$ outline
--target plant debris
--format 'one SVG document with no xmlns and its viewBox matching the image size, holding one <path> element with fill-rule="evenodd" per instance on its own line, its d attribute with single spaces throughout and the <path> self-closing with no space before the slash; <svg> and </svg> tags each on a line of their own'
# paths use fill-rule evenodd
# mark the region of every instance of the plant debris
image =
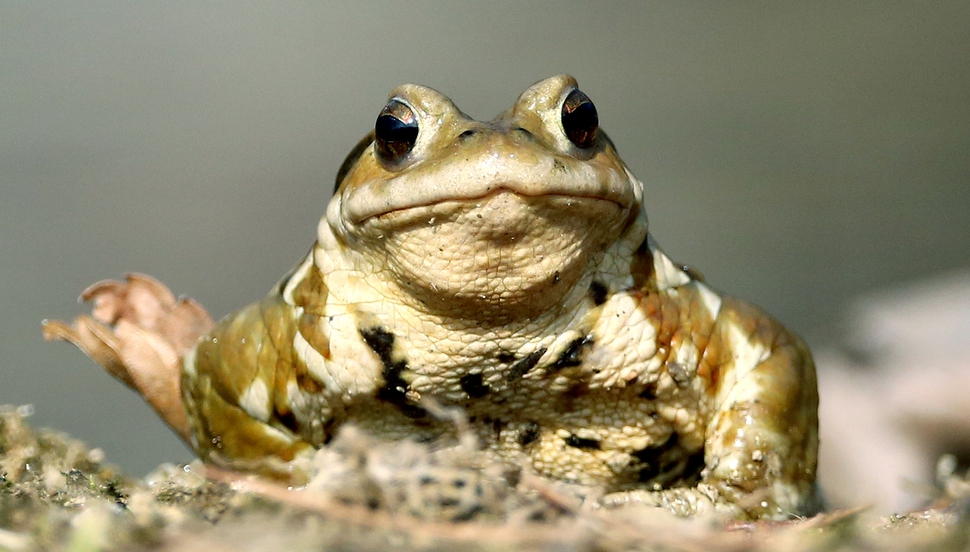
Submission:
<svg viewBox="0 0 970 552">
<path fill-rule="evenodd" d="M 31 407 L 0 407 L 0 551 L 64 550 L 74 552 L 121 550 L 313 550 L 328 549 L 387 550 L 476 550 L 563 549 L 572 551 L 649 550 L 692 551 L 793 550 L 970 550 L 970 478 L 956 473 L 954 461 L 943 458 L 938 471 L 939 496 L 929 509 L 883 518 L 868 515 L 864 509 L 838 511 L 792 522 L 739 522 L 723 518 L 679 519 L 657 508 L 633 505 L 610 510 L 589 507 L 594 492 L 539 477 L 520 466 L 509 466 L 487 456 L 470 439 L 444 451 L 413 441 L 389 442 L 377 440 L 351 427 L 315 457 L 316 475 L 304 489 L 290 489 L 268 480 L 207 467 L 197 461 L 185 466 L 163 465 L 141 480 L 132 479 L 104 461 L 102 452 L 53 430 L 33 430 L 26 422 Z"/>
</svg>

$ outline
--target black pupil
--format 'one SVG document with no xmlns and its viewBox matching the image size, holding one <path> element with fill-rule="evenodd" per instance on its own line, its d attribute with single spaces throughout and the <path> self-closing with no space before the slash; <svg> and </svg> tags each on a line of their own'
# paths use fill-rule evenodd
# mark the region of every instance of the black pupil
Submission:
<svg viewBox="0 0 970 552">
<path fill-rule="evenodd" d="M 419 131 L 418 124 L 410 108 L 400 102 L 392 101 L 385 108 L 379 116 L 375 124 L 375 142 L 378 153 L 385 159 L 389 161 L 398 161 L 414 147 Z"/>
<path fill-rule="evenodd" d="M 566 99 L 562 108 L 562 124 L 565 132 L 570 141 L 578 147 L 583 148 L 591 147 L 595 141 L 598 124 L 598 115 L 595 107 L 589 98 L 579 90 L 573 90 Z"/>
<path fill-rule="evenodd" d="M 402 121 L 392 115 L 381 115 L 376 122 L 376 134 L 385 141 L 390 142 L 413 142 L 417 139 L 418 130 L 417 125 L 413 123 L 409 124 Z"/>
</svg>

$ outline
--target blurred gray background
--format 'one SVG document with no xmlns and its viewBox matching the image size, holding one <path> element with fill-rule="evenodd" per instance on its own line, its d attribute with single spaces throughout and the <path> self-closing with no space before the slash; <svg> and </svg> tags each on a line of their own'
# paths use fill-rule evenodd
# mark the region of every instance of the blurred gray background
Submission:
<svg viewBox="0 0 970 552">
<path fill-rule="evenodd" d="M 136 270 L 156 276 L 176 291 L 199 299 L 217 318 L 260 297 L 307 251 L 331 191 L 333 176 L 345 154 L 370 127 L 393 86 L 412 81 L 437 88 L 478 119 L 502 112 L 530 83 L 560 72 L 571 72 L 599 109 L 600 119 L 634 173 L 644 181 L 653 234 L 671 255 L 700 269 L 714 286 L 759 303 L 818 346 L 840 338 L 843 308 L 860 293 L 970 265 L 970 4 L 964 1 L 835 3 L 553 2 L 402 3 L 242 2 L 71 2 L 36 0 L 0 3 L 0 346 L 0 403 L 35 404 L 34 425 L 50 425 L 81 438 L 136 475 L 164 461 L 188 461 L 192 456 L 141 401 L 70 345 L 43 343 L 39 324 L 44 317 L 67 319 L 86 310 L 74 298 L 91 282 Z"/>
</svg>

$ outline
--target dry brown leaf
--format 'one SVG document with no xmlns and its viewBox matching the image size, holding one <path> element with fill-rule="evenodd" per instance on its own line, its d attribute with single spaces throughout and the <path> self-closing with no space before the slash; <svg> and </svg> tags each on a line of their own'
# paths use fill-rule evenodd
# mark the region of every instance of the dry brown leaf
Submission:
<svg viewBox="0 0 970 552">
<path fill-rule="evenodd" d="M 71 326 L 61 321 L 43 321 L 43 334 L 46 340 L 64 340 L 72 343 L 101 365 L 113 376 L 140 394 L 168 425 L 184 440 L 189 441 L 189 430 L 180 392 L 181 357 L 204 334 L 213 326 L 213 320 L 201 305 L 189 298 L 176 298 L 168 288 L 150 276 L 127 273 L 125 281 L 103 280 L 82 291 L 80 299 L 94 303 L 91 316 L 83 315 L 76 318 Z"/>
</svg>

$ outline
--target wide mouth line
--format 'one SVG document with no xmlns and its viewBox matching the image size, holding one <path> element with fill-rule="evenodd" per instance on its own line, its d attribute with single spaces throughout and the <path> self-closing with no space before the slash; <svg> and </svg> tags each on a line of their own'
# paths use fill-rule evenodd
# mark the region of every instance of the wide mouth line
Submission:
<svg viewBox="0 0 970 552">
<path fill-rule="evenodd" d="M 362 224 L 374 218 L 378 218 L 436 205 L 454 202 L 464 204 L 489 199 L 499 194 L 508 193 L 525 198 L 535 198 L 546 197 L 551 198 L 560 197 L 564 199 L 587 200 L 592 200 L 612 203 L 621 208 L 625 207 L 622 203 L 616 200 L 587 194 L 572 194 L 559 191 L 534 193 L 527 193 L 513 188 L 507 185 L 500 185 L 483 194 L 451 197 L 432 201 L 416 203 L 401 207 L 394 208 L 384 212 L 372 214 L 361 220 L 358 224 Z"/>
</svg>

